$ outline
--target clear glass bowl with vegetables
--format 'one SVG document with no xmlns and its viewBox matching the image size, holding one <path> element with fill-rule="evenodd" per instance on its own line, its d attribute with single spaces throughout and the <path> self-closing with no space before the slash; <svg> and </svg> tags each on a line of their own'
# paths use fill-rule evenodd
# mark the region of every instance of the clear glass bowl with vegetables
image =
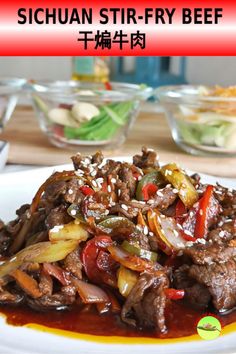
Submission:
<svg viewBox="0 0 236 354">
<path fill-rule="evenodd" d="M 23 87 L 26 82 L 26 79 L 20 78 L 0 78 L 0 132 L 3 130 L 6 124 L 9 120 L 14 110 L 18 100 L 19 93 Z"/>
<path fill-rule="evenodd" d="M 236 153 L 236 86 L 229 87 L 225 88 L 217 86 L 213 87 L 184 85 L 182 86 L 169 86 L 158 88 L 156 94 L 166 113 L 174 141 L 184 150 L 193 154 L 203 154 L 235 155 Z"/>
<path fill-rule="evenodd" d="M 101 146 L 102 148 L 118 146 L 123 143 L 131 126 L 135 119 L 139 110 L 141 100 L 146 100 L 152 93 L 152 89 L 141 85 L 136 85 L 121 83 L 90 83 L 75 81 L 66 81 L 42 82 L 32 82 L 32 97 L 33 103 L 41 128 L 47 135 L 53 144 L 60 147 L 70 146 L 74 147 L 83 146 Z"/>
</svg>

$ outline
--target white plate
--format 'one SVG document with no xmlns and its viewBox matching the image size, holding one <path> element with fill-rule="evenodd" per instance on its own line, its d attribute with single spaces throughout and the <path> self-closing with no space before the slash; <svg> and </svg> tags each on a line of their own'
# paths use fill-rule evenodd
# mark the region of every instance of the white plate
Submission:
<svg viewBox="0 0 236 354">
<path fill-rule="evenodd" d="M 207 354 L 228 353 L 236 353 L 236 333 L 232 333 L 222 336 L 215 340 L 211 341 L 195 340 L 191 341 L 167 343 L 165 341 L 155 344 L 152 340 L 152 344 L 147 343 L 143 344 L 120 344 L 119 338 L 116 339 L 116 344 L 98 342 L 82 339 L 77 339 L 65 337 L 28 328 L 11 326 L 6 324 L 3 318 L 0 317 L 0 354 L 60 354 L 64 353 L 75 354 L 127 354 L 131 353 L 142 354 L 146 351 L 150 354 L 167 354 L 174 353 L 178 354 L 203 353 Z M 0 216 L 5 222 L 14 217 L 16 209 L 24 203 L 30 202 L 39 185 L 55 170 L 71 169 L 71 165 L 64 165 L 51 168 L 46 168 L 6 174 L 0 176 Z M 236 181 L 228 179 L 202 175 L 202 181 L 213 184 L 217 182 L 232 188 L 236 186 Z"/>
</svg>

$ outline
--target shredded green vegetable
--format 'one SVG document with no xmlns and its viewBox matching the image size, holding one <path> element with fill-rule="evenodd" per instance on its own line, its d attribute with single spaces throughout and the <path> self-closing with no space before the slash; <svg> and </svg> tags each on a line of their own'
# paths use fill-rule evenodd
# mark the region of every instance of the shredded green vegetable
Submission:
<svg viewBox="0 0 236 354">
<path fill-rule="evenodd" d="M 100 114 L 93 118 L 89 121 L 81 124 L 79 128 L 64 127 L 64 134 L 67 139 L 95 140 L 105 140 L 109 139 L 114 136 L 117 131 L 120 127 L 124 126 L 128 120 L 131 111 L 134 107 L 134 102 L 123 102 L 121 103 L 116 103 L 105 105 L 100 108 Z"/>
</svg>

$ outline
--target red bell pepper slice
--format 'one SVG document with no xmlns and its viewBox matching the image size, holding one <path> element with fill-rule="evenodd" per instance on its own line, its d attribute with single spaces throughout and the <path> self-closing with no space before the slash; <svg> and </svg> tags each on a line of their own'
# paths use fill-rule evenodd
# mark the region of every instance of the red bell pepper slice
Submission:
<svg viewBox="0 0 236 354">
<path fill-rule="evenodd" d="M 84 185 L 86 186 L 81 186 L 80 189 L 82 193 L 86 196 L 91 195 L 93 195 L 95 192 L 93 189 L 88 186 Z"/>
<path fill-rule="evenodd" d="M 213 194 L 214 187 L 212 185 L 208 185 L 202 197 L 199 201 L 199 207 L 196 214 L 196 221 L 194 234 L 195 238 L 202 238 L 206 235 L 207 229 L 208 208 L 209 208 Z"/>
<path fill-rule="evenodd" d="M 158 189 L 158 187 L 153 183 L 149 183 L 144 186 L 143 185 L 142 192 L 142 193 L 144 201 L 146 201 L 150 199 L 156 192 Z"/>
<path fill-rule="evenodd" d="M 184 215 L 185 214 L 187 213 L 187 210 L 183 202 L 179 199 L 176 205 L 175 212 L 175 217 L 178 218 L 182 218 Z"/>
<path fill-rule="evenodd" d="M 110 236 L 105 235 L 101 235 L 95 237 L 87 242 L 81 253 L 81 260 L 84 267 L 85 272 L 90 280 L 95 283 L 98 283 L 105 282 L 109 281 L 109 273 L 103 270 L 99 269 L 98 264 L 98 257 L 101 250 L 105 251 L 107 247 L 112 245 L 112 240 Z"/>
<path fill-rule="evenodd" d="M 185 294 L 185 291 L 183 289 L 179 289 L 169 288 L 168 289 L 164 289 L 165 294 L 169 299 L 174 300 L 178 300 L 183 298 Z"/>
</svg>

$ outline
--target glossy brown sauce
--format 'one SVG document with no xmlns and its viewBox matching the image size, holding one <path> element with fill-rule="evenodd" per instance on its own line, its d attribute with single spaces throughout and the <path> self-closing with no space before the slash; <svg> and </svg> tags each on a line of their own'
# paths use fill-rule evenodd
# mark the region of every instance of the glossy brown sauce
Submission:
<svg viewBox="0 0 236 354">
<path fill-rule="evenodd" d="M 106 314 L 100 315 L 94 310 L 90 310 L 85 312 L 80 309 L 75 307 L 66 311 L 58 311 L 38 312 L 26 306 L 13 307 L 7 306 L 0 306 L 0 312 L 6 316 L 7 323 L 12 325 L 19 326 L 30 324 L 42 325 L 54 329 L 64 330 L 80 334 L 87 334 L 99 336 L 111 336 L 134 337 L 159 338 L 176 338 L 188 336 L 196 333 L 196 327 L 198 322 L 201 317 L 207 314 L 195 310 L 185 306 L 181 303 L 175 302 L 166 310 L 166 324 L 169 332 L 162 334 L 156 331 L 146 330 L 139 330 L 128 326 L 121 322 L 119 316 L 111 314 Z M 226 315 L 217 316 L 223 327 L 232 322 L 236 322 L 236 311 Z"/>
</svg>

